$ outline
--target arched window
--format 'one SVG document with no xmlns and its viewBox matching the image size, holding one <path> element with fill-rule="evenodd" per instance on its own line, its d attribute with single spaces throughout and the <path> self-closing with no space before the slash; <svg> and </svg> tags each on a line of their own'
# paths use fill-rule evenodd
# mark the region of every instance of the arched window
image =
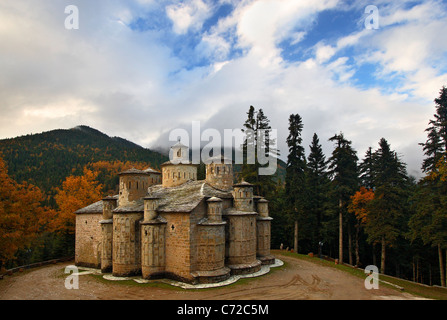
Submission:
<svg viewBox="0 0 447 320">
<path fill-rule="evenodd" d="M 177 157 L 181 158 L 180 157 L 182 156 L 181 151 L 181 150 L 180 148 L 177 152 Z"/>
</svg>

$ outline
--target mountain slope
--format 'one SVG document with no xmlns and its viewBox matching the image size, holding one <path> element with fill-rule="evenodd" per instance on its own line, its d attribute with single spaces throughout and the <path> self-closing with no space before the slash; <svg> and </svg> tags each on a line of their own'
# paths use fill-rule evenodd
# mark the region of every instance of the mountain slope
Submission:
<svg viewBox="0 0 447 320">
<path fill-rule="evenodd" d="M 104 161 L 113 161 L 117 160 L 124 161 L 149 162 L 153 168 L 159 168 L 159 165 L 169 158 L 159 153 L 142 147 L 125 139 L 117 137 L 111 137 L 95 129 L 85 126 L 79 126 L 68 130 L 59 129 L 38 134 L 28 135 L 10 139 L 0 140 L 0 153 L 8 165 L 10 176 L 19 182 L 27 181 L 37 186 L 46 192 L 60 185 L 66 177 L 74 172 L 80 172 L 85 165 L 91 162 Z"/>
</svg>

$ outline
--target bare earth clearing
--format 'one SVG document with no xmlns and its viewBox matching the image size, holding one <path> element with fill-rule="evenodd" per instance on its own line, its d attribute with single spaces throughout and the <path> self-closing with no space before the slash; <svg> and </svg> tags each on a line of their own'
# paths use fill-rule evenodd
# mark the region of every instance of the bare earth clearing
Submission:
<svg viewBox="0 0 447 320">
<path fill-rule="evenodd" d="M 6 277 L 0 281 L 0 300 L 143 300 L 286 300 L 410 300 L 419 298 L 410 294 L 382 286 L 377 290 L 367 290 L 364 286 L 364 279 L 353 276 L 342 271 L 286 256 L 278 256 L 286 264 L 278 269 L 272 269 L 270 273 L 261 277 L 240 281 L 230 286 L 201 290 L 188 290 L 165 286 L 161 287 L 154 287 L 136 284 L 131 285 L 109 281 L 102 281 L 90 275 L 83 275 L 79 277 L 79 290 L 66 290 L 65 285 L 64 267 L 74 263 L 61 263 L 24 272 L 24 273 Z"/>
</svg>

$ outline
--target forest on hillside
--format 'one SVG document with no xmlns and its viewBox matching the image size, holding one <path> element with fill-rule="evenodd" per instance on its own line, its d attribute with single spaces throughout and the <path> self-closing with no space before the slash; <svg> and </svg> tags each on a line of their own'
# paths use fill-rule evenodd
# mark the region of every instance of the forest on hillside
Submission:
<svg viewBox="0 0 447 320">
<path fill-rule="evenodd" d="M 435 101 L 433 119 L 427 119 L 427 140 L 420 145 L 426 157 L 421 165 L 425 176 L 418 181 L 408 175 L 405 164 L 384 136 L 363 155 L 358 155 L 349 138 L 341 132 L 327 138 L 333 145 L 333 152 L 327 155 L 323 153 L 319 135 L 315 133 L 310 146 L 303 146 L 302 134 L 306 124 L 299 114 L 290 114 L 286 170 L 273 176 L 259 175 L 260 164 L 243 164 L 238 170 L 238 178 L 253 183 L 256 193 L 268 199 L 272 218 L 272 248 L 288 247 L 299 253 L 313 253 L 361 267 L 373 264 L 383 273 L 431 285 L 446 285 L 447 257 L 447 88 L 443 87 Z M 0 182 L 0 269 L 74 254 L 74 211 L 116 191 L 117 173 L 131 167 L 140 168 L 157 167 L 167 158 L 119 138 L 111 138 L 87 126 L 70 131 L 51 131 L 52 139 L 30 136 L 0 141 Z M 250 106 L 243 127 L 254 132 L 254 140 L 245 142 L 242 147 L 246 159 L 249 143 L 258 144 L 256 131 L 272 131 L 267 114 Z M 265 139 L 265 154 L 279 156 L 273 140 Z M 204 165 L 199 167 L 199 177 L 204 178 Z"/>
</svg>

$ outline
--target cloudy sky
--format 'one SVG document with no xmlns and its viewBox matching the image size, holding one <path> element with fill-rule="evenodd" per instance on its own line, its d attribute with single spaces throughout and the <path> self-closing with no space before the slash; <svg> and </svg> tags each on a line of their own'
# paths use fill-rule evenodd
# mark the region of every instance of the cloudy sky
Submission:
<svg viewBox="0 0 447 320">
<path fill-rule="evenodd" d="M 423 156 L 419 143 L 426 140 L 424 129 L 435 111 L 433 102 L 442 86 L 447 84 L 447 2 L 439 0 L 419 1 L 397 0 L 393 1 L 289 0 L 187 0 L 183 1 L 157 0 L 38 0 L 0 0 L 0 139 L 61 128 L 66 129 L 82 124 L 93 127 L 111 136 L 120 136 L 146 147 L 153 148 L 169 145 L 168 135 L 175 128 L 191 128 L 191 121 L 200 121 L 202 129 L 213 128 L 220 130 L 241 128 L 250 105 L 263 110 L 278 133 L 278 144 L 284 160 L 287 156 L 286 140 L 289 114 L 300 113 L 304 123 L 304 145 L 308 146 L 314 133 L 318 134 L 328 157 L 333 147 L 327 140 L 336 133 L 342 132 L 350 140 L 361 159 L 369 146 L 376 148 L 380 138 L 384 136 L 407 164 L 410 174 L 418 175 Z M 66 21 L 70 16 L 64 11 L 67 5 L 75 5 L 79 11 L 79 29 L 66 29 Z M 376 6 L 379 29 L 365 28 L 365 21 L 376 22 L 365 9 L 370 5 Z"/>
</svg>

